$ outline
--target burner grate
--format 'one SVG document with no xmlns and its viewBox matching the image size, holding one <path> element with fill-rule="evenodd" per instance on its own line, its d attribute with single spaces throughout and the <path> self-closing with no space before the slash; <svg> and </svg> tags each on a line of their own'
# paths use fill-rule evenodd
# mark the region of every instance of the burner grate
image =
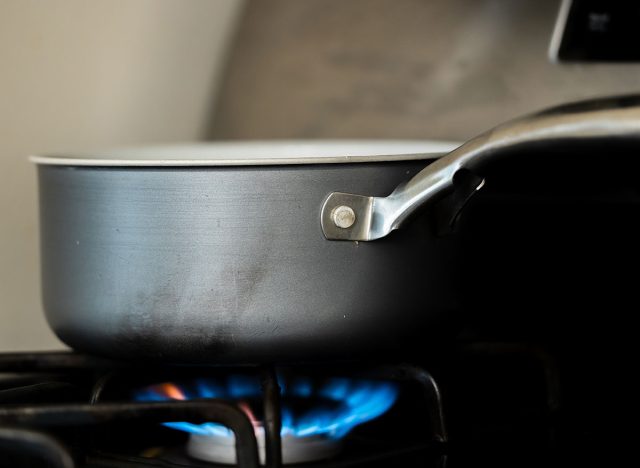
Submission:
<svg viewBox="0 0 640 468">
<path fill-rule="evenodd" d="M 72 454 L 78 463 L 85 462 L 85 466 L 128 466 L 129 462 L 138 465 L 142 462 L 154 466 L 154 461 L 123 456 L 100 454 L 83 446 L 91 443 L 91 436 L 85 437 L 78 450 L 77 442 L 65 445 L 58 436 L 71 428 L 101 427 L 114 424 L 143 423 L 157 423 L 180 420 L 195 423 L 216 422 L 230 428 L 235 434 L 238 467 L 259 467 L 258 447 L 253 426 L 247 416 L 233 403 L 216 399 L 163 402 L 121 402 L 103 401 L 104 394 L 115 381 L 128 376 L 145 375 L 148 379 L 155 373 L 166 373 L 168 368 L 175 372 L 219 371 L 232 372 L 233 368 L 182 368 L 110 361 L 74 353 L 15 353 L 0 355 L 0 374 L 41 375 L 44 382 L 36 382 L 22 387 L 0 390 L 0 452 L 34 452 L 47 459 L 51 466 L 68 468 L 74 465 Z M 429 373 L 418 367 L 403 365 L 379 366 L 339 366 L 332 364 L 330 368 L 333 375 L 347 375 L 351 377 L 416 382 L 421 386 L 427 409 L 425 431 L 427 435 L 422 445 L 409 447 L 393 447 L 385 451 L 364 450 L 358 455 L 330 461 L 323 466 L 347 467 L 369 466 L 377 461 L 388 463 L 396 457 L 424 452 L 435 457 L 438 465 L 444 464 L 446 436 L 440 390 Z M 280 407 L 280 391 L 274 366 L 253 366 L 242 370 L 252 369 L 259 376 L 263 395 L 266 468 L 276 468 L 282 466 L 282 449 Z M 74 403 L 60 403 L 60 393 L 73 396 Z M 2 398 L 3 393 L 4 397 L 20 403 L 8 405 Z M 30 402 L 33 395 L 38 396 L 37 404 Z M 205 466 L 194 461 L 193 466 Z"/>
</svg>

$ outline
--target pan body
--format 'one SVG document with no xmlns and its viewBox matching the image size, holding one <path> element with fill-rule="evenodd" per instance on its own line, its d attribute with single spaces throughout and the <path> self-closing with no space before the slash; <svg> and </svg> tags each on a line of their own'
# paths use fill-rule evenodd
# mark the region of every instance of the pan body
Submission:
<svg viewBox="0 0 640 468">
<path fill-rule="evenodd" d="M 383 196 L 424 167 L 430 160 L 390 162 L 236 167 L 108 167 L 39 165 L 43 302 L 49 325 L 65 343 L 79 350 L 116 358 L 162 359 L 166 361 L 227 363 L 284 361 L 357 356 L 398 351 L 423 338 L 435 323 L 452 308 L 453 239 L 434 236 L 429 213 L 418 216 L 408 227 L 378 241 L 365 243 L 326 241 L 318 221 L 323 200 L 332 190 Z"/>
</svg>

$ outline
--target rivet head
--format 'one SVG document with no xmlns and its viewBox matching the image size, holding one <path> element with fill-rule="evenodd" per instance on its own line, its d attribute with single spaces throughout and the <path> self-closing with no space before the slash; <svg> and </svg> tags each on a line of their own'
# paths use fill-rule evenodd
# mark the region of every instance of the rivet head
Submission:
<svg viewBox="0 0 640 468">
<path fill-rule="evenodd" d="M 356 215 L 354 211 L 351 207 L 344 205 L 336 207 L 332 210 L 331 214 L 331 218 L 335 225 L 340 228 L 346 229 L 352 227 L 356 220 Z"/>
</svg>

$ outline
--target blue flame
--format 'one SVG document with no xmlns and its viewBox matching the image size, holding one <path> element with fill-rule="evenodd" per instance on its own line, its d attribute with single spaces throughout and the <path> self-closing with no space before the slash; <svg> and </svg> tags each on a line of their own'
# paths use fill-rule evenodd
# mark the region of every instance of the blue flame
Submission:
<svg viewBox="0 0 640 468">
<path fill-rule="evenodd" d="M 372 420 L 380 416 L 390 409 L 397 399 L 398 389 L 396 385 L 388 382 L 334 378 L 315 383 L 309 378 L 297 377 L 283 383 L 281 378 L 283 402 L 281 411 L 282 425 L 281 434 L 302 437 L 318 435 L 336 439 L 344 437 L 356 426 Z M 169 384 L 154 385 L 137 391 L 134 396 L 138 401 L 165 401 L 175 399 L 215 398 L 239 401 L 244 398 L 260 398 L 261 392 L 257 380 L 248 376 L 238 375 L 224 379 L 202 379 L 177 385 Z M 167 422 L 165 426 L 195 434 L 231 437 L 232 433 L 228 428 L 216 423 L 194 424 L 186 422 Z M 312 409 L 295 411 L 287 404 L 287 397 L 318 400 L 318 406 Z M 174 392 L 167 392 L 167 385 L 170 385 Z M 322 404 L 323 400 L 332 404 Z"/>
</svg>

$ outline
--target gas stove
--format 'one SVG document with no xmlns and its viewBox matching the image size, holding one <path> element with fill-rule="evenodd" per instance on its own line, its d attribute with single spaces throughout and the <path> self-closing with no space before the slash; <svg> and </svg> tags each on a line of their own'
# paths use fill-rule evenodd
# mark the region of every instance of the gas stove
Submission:
<svg viewBox="0 0 640 468">
<path fill-rule="evenodd" d="M 635 312 L 637 280 L 633 272 L 640 259 L 637 242 L 640 231 L 640 190 L 636 176 L 640 167 L 636 155 L 621 155 L 624 166 L 613 164 L 614 158 L 583 158 L 579 185 L 572 174 L 575 159 L 559 154 L 543 185 L 527 159 L 486 169 L 493 182 L 469 204 L 455 227 L 461 237 L 458 295 L 451 304 L 447 322 L 430 329 L 425 326 L 412 352 L 383 361 L 373 336 L 368 342 L 373 362 L 353 361 L 262 363 L 240 366 L 222 366 L 213 354 L 210 365 L 180 366 L 134 360 L 118 361 L 69 352 L 0 354 L 0 466 L 116 467 L 259 466 L 358 467 L 492 466 L 527 467 L 611 465 L 612 458 L 636 444 L 626 440 L 629 408 L 637 397 Z"/>
<path fill-rule="evenodd" d="M 111 467 L 259 466 L 360 467 L 405 466 L 465 466 L 487 463 L 522 466 L 549 466 L 566 456 L 567 433 L 574 433 L 562 418 L 562 379 L 554 355 L 539 345 L 498 342 L 470 342 L 443 352 L 423 365 L 355 363 L 316 363 L 284 366 L 262 365 L 234 367 L 204 366 L 172 366 L 108 360 L 70 352 L 0 354 L 0 466 Z"/>
</svg>

